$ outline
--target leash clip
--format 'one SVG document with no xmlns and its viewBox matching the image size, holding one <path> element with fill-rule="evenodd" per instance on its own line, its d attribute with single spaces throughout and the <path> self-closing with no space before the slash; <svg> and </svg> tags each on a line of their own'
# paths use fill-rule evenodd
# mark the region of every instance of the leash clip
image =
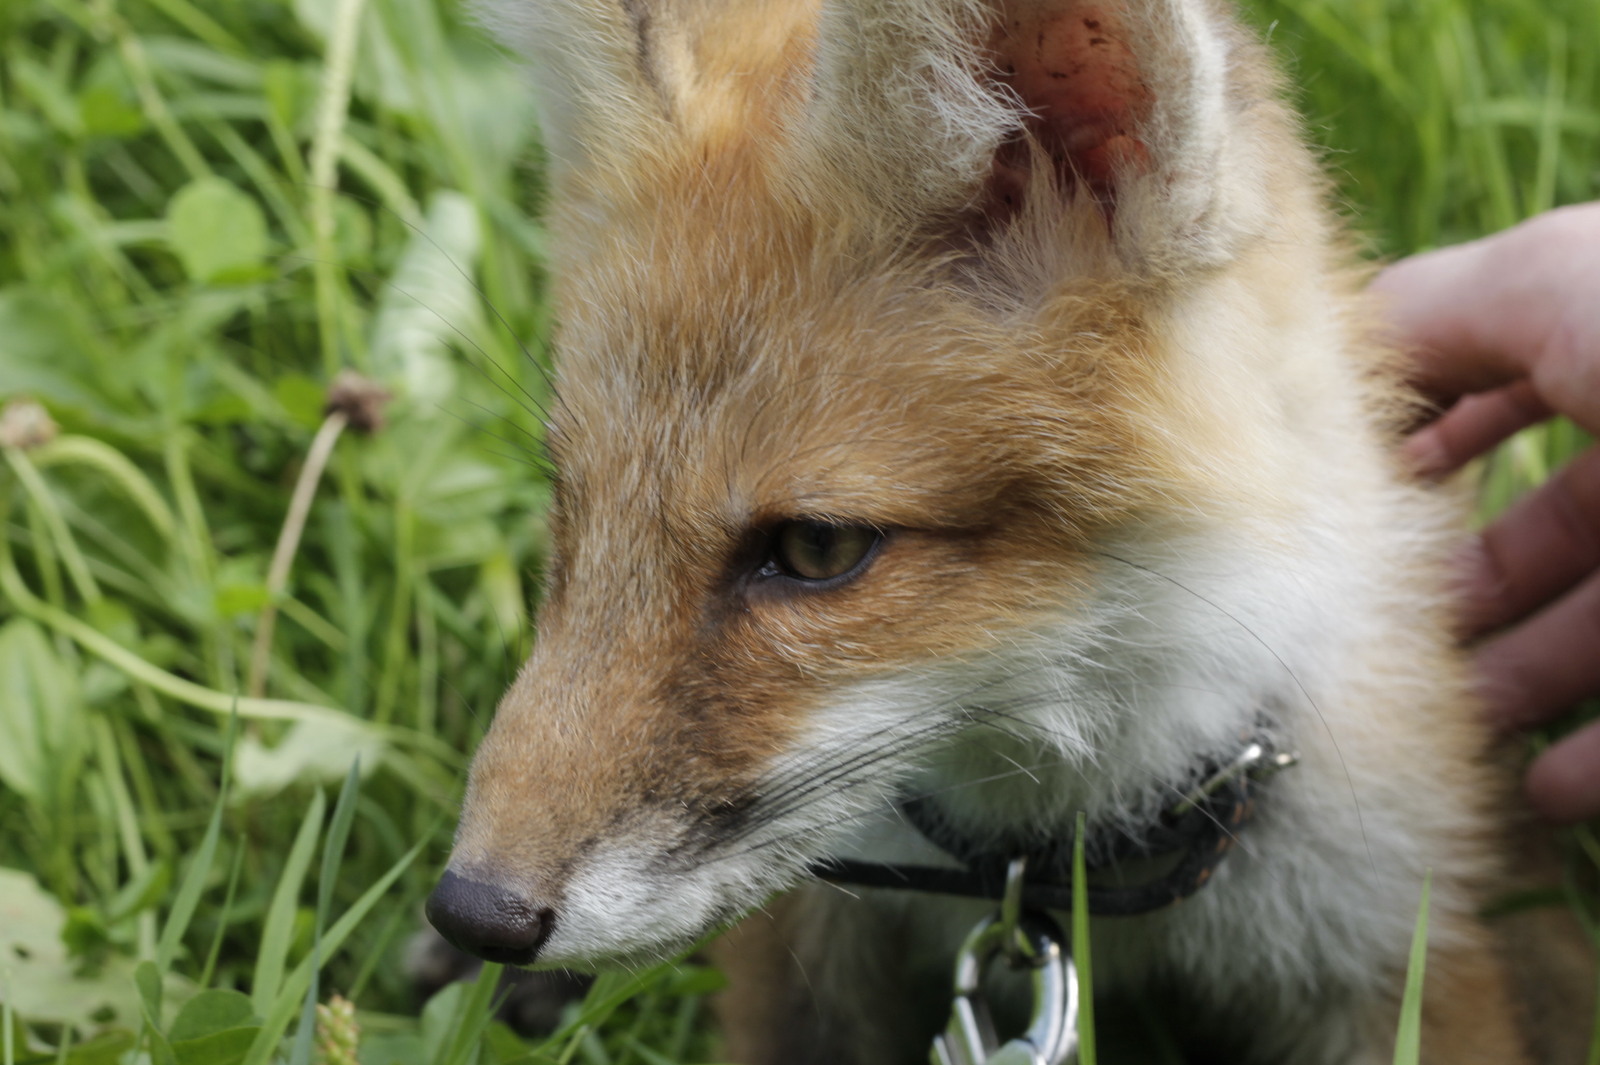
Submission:
<svg viewBox="0 0 1600 1065">
<path fill-rule="evenodd" d="M 1005 890 L 999 910 L 980 921 L 968 935 L 956 957 L 951 1015 L 946 1031 L 935 1037 L 930 1056 L 931 1065 L 1065 1065 L 1076 1058 L 1077 1040 L 1078 980 L 1059 925 L 1046 912 L 1021 909 L 1025 859 L 1018 857 L 1009 862 Z M 1029 971 L 1033 994 L 1033 1014 L 1025 1033 L 1001 1045 L 981 985 L 985 969 L 998 956 L 1003 956 L 1012 969 Z"/>
</svg>

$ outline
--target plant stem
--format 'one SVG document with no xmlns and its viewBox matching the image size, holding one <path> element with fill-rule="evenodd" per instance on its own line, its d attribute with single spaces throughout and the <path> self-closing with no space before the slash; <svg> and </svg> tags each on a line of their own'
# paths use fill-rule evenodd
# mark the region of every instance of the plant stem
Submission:
<svg viewBox="0 0 1600 1065">
<path fill-rule="evenodd" d="M 251 698 L 263 696 L 279 599 L 285 590 L 290 569 L 297 551 L 316 490 L 338 439 L 349 423 L 348 416 L 341 411 L 334 411 L 327 416 L 313 440 L 292 494 L 288 511 L 274 550 L 266 581 L 268 600 L 262 611 L 253 643 L 246 690 Z"/>
<path fill-rule="evenodd" d="M 39 599 L 27 588 L 15 566 L 8 541 L 0 536 L 0 590 L 20 613 L 66 634 L 83 647 L 136 680 L 183 703 L 221 715 L 236 713 L 242 718 L 284 720 L 356 720 L 336 710 L 313 704 L 272 699 L 246 698 L 202 686 L 157 667 L 80 620 Z"/>
</svg>

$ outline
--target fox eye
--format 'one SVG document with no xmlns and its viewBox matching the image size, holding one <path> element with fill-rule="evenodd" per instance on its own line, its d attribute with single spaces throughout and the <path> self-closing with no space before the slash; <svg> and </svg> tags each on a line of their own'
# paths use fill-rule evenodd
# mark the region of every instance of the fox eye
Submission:
<svg viewBox="0 0 1600 1065">
<path fill-rule="evenodd" d="M 790 521 L 778 526 L 772 535 L 770 560 L 766 569 L 803 581 L 820 582 L 849 576 L 865 563 L 881 539 L 879 531 L 869 526 L 831 523 L 820 521 Z"/>
</svg>

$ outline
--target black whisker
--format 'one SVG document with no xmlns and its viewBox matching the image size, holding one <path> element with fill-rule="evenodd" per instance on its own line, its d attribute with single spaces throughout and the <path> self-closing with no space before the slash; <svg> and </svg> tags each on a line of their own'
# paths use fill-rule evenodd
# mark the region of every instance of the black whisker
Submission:
<svg viewBox="0 0 1600 1065">
<path fill-rule="evenodd" d="M 537 470 L 548 479 L 554 476 L 554 470 L 543 456 L 530 452 L 519 443 L 489 429 L 441 405 L 440 410 L 476 431 L 501 442 L 517 450 L 521 455 L 510 455 L 491 448 L 487 450 L 491 453 Z M 485 410 L 492 416 L 496 416 L 492 412 Z M 508 419 L 501 418 L 511 424 Z"/>
<path fill-rule="evenodd" d="M 1039 762 L 906 795 L 899 801 L 910 802 L 936 798 L 970 788 L 1004 781 L 1073 764 L 1070 756 Z M 813 826 L 754 842 L 740 850 L 726 852 L 709 857 L 706 864 L 736 859 L 758 851 L 792 842 L 847 824 L 878 816 L 880 811 L 874 808 L 847 814 L 825 825 Z M 1246 842 L 1208 810 L 1204 813 L 1247 854 L 1254 854 Z M 1175 799 L 1184 798 L 1186 794 L 1182 788 L 1170 782 L 1162 781 L 1157 786 Z M 846 788 L 872 782 L 862 779 L 846 783 Z"/>
<path fill-rule="evenodd" d="M 364 196 L 346 189 L 330 188 L 309 182 L 289 183 L 305 189 L 322 188 L 388 213 L 409 230 L 432 246 L 476 293 L 518 347 L 521 352 L 553 389 L 553 385 L 548 372 L 518 335 L 510 323 L 488 297 L 487 293 L 474 277 L 459 264 L 425 229 L 376 198 Z"/>
</svg>

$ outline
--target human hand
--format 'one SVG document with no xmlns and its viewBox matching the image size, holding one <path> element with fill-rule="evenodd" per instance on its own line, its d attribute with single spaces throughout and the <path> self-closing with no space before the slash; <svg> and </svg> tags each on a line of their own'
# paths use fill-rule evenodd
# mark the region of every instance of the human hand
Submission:
<svg viewBox="0 0 1600 1065">
<path fill-rule="evenodd" d="M 1448 409 L 1407 439 L 1405 453 L 1418 469 L 1433 477 L 1447 474 L 1528 426 L 1559 413 L 1600 436 L 1600 202 L 1553 211 L 1498 235 L 1404 260 L 1384 271 L 1372 286 L 1388 300 L 1389 316 L 1402 343 L 1414 352 L 1413 380 Z M 1555 718 L 1584 698 L 1600 694 L 1600 447 L 1591 447 L 1498 518 L 1474 542 L 1464 562 L 1466 639 L 1485 637 L 1474 656 L 1493 720 L 1504 728 L 1526 727 Z M 1531 765 L 1524 785 L 1532 806 L 1554 821 L 1569 822 L 1600 815 L 1600 723 L 1595 721 L 1547 749 Z"/>
</svg>

